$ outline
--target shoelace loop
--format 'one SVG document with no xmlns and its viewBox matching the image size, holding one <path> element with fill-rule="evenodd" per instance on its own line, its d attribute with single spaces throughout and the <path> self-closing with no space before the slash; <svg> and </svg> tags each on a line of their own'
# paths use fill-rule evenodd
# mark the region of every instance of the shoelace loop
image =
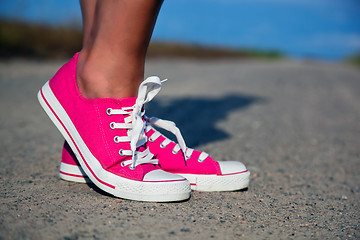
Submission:
<svg viewBox="0 0 360 240">
<path fill-rule="evenodd" d="M 148 78 L 141 83 L 139 87 L 138 96 L 134 105 L 130 107 L 125 107 L 118 109 L 108 108 L 106 111 L 107 115 L 129 115 L 124 118 L 124 123 L 110 122 L 110 129 L 127 129 L 127 136 L 114 136 L 114 143 L 126 142 L 130 142 L 131 150 L 119 149 L 119 155 L 124 156 L 132 156 L 131 160 L 122 161 L 121 166 L 125 166 L 130 164 L 129 169 L 135 169 L 137 165 L 148 163 L 154 164 L 158 164 L 158 160 L 153 158 L 154 156 L 147 147 L 145 151 L 140 152 L 135 150 L 139 147 L 145 144 L 147 140 L 145 133 L 145 128 L 146 126 L 143 120 L 143 117 L 145 113 L 143 106 L 154 98 L 156 94 L 160 91 L 162 82 L 167 81 L 165 80 L 161 81 L 158 77 L 153 76 Z"/>
<path fill-rule="evenodd" d="M 160 148 L 164 148 L 172 141 L 161 134 L 161 133 L 152 127 L 152 126 L 161 128 L 168 131 L 172 133 L 176 136 L 178 143 L 173 147 L 172 152 L 173 154 L 177 154 L 180 150 L 181 148 L 185 161 L 191 158 L 194 149 L 188 148 L 187 147 L 179 129 L 174 122 L 166 120 L 163 120 L 155 117 L 151 117 L 143 116 L 145 117 L 146 125 L 146 132 L 148 132 L 152 129 L 155 132 L 149 137 L 149 141 L 153 142 L 162 135 L 165 139 L 165 140 L 160 143 Z M 209 155 L 207 153 L 203 152 L 199 155 L 198 160 L 199 162 L 203 162 Z"/>
</svg>

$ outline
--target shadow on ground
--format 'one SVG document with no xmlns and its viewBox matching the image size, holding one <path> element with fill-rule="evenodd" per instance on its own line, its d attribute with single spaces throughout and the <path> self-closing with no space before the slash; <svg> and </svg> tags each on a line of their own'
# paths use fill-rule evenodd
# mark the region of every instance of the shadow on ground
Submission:
<svg viewBox="0 0 360 240">
<path fill-rule="evenodd" d="M 256 103 L 264 102 L 264 98 L 250 95 L 232 94 L 217 98 L 192 98 L 194 97 L 167 100 L 163 99 L 161 103 L 155 100 L 147 104 L 146 109 L 146 115 L 150 117 L 153 116 L 166 120 L 174 121 L 179 128 L 188 146 L 194 147 L 212 142 L 229 138 L 229 134 L 216 127 L 216 124 L 220 121 L 225 119 L 231 112 L 248 108 L 250 106 Z M 175 138 L 170 134 L 166 134 L 170 139 L 174 140 Z"/>
</svg>

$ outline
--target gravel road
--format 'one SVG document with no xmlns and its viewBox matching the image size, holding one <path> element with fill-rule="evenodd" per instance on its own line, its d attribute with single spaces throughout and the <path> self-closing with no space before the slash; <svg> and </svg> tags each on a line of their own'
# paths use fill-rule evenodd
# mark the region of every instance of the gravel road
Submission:
<svg viewBox="0 0 360 240">
<path fill-rule="evenodd" d="M 58 174 L 63 139 L 39 105 L 36 98 L 37 91 L 46 80 L 50 78 L 63 62 L 43 62 L 20 60 L 0 63 L 0 165 L 0 186 L 1 192 L 0 215 L 0 239 L 262 239 L 266 238 L 277 239 L 360 239 L 360 69 L 350 66 L 328 63 L 285 61 L 239 61 L 149 60 L 146 71 L 147 76 L 155 74 L 168 79 L 159 95 L 147 108 L 147 115 L 177 121 L 188 144 L 209 153 L 213 158 L 224 161 L 233 160 L 245 162 L 251 172 L 251 183 L 246 191 L 214 193 L 193 192 L 190 200 L 178 203 L 145 203 L 120 199 L 107 195 L 93 185 L 72 183 L 60 180 Z"/>
</svg>

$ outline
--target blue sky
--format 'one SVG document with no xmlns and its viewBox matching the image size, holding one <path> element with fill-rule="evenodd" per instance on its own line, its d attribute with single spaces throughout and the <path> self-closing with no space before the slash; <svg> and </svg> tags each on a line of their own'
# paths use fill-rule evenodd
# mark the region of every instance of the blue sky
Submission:
<svg viewBox="0 0 360 240">
<path fill-rule="evenodd" d="M 169 0 L 164 2 L 152 39 L 193 43 L 214 46 L 226 46 L 239 48 L 244 47 L 250 48 L 279 50 L 294 57 L 305 58 L 311 57 L 329 60 L 339 60 L 360 51 L 360 0 L 355 0 Z M 75 0 L 1 0 L 0 16 L 50 24 L 81 24 L 81 19 L 79 3 Z"/>
</svg>

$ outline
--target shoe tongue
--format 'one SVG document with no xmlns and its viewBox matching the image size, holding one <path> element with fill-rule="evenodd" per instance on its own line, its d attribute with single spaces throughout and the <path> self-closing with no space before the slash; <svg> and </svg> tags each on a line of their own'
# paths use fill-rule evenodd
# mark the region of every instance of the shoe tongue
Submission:
<svg viewBox="0 0 360 240">
<path fill-rule="evenodd" d="M 137 151 L 142 152 L 146 150 L 145 144 L 137 148 Z"/>
<path fill-rule="evenodd" d="M 144 176 L 148 173 L 154 170 L 155 170 L 159 169 L 158 165 L 148 164 L 143 164 L 141 165 L 143 170 L 143 174 Z"/>
<path fill-rule="evenodd" d="M 129 107 L 133 106 L 136 102 L 136 99 L 138 98 L 134 97 L 128 97 L 130 98 L 125 98 L 117 100 L 117 103 L 121 105 L 121 107 Z"/>
</svg>

